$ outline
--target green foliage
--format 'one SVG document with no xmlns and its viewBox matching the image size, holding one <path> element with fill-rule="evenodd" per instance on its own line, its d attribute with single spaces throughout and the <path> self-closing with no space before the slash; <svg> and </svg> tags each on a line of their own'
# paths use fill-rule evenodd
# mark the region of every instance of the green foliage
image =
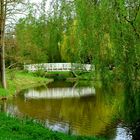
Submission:
<svg viewBox="0 0 140 140">
<path fill-rule="evenodd" d="M 18 47 L 18 52 L 19 50 L 18 56 L 22 59 L 18 61 L 21 61 L 23 64 L 23 62 L 32 63 L 46 62 L 47 60 L 47 54 L 45 50 L 46 50 L 45 31 L 45 23 L 40 22 L 40 20 L 36 20 L 33 16 L 29 14 L 27 18 L 25 19 L 21 19 L 18 24 L 17 22 L 16 30 L 16 34 Z"/>
<path fill-rule="evenodd" d="M 23 90 L 24 89 L 28 89 L 26 88 L 33 87 L 43 85 L 51 81 L 52 80 L 50 80 L 46 78 L 44 78 L 44 75 L 41 75 L 45 72 L 42 73 L 42 71 L 38 73 L 38 75 L 34 73 L 30 72 L 15 70 L 14 71 L 14 78 L 13 76 L 11 80 L 11 75 L 13 72 L 13 71 L 11 68 L 9 71 L 8 69 L 6 73 L 7 79 L 7 90 L 3 90 L 3 88 L 1 93 L 5 95 L 6 93 L 9 97 L 9 95 L 12 95 L 19 91 Z"/>
<path fill-rule="evenodd" d="M 6 89 L 0 88 L 0 96 L 7 96 L 8 94 L 8 90 Z"/>
<path fill-rule="evenodd" d="M 25 118 L 21 120 L 17 118 L 7 115 L 3 113 L 0 113 L 0 139 L 2 140 L 6 140 L 10 138 L 10 140 L 32 140 L 36 139 L 41 140 L 75 140 L 106 140 L 103 138 L 88 137 L 72 136 L 57 132 L 52 132 L 52 131 L 48 129 L 43 127 L 42 125 L 38 123 L 33 121 L 34 120 L 25 119 Z"/>
<path fill-rule="evenodd" d="M 34 75 L 38 77 L 45 77 L 46 76 L 46 72 L 42 70 L 38 70 L 34 72 Z"/>
<path fill-rule="evenodd" d="M 100 77 L 101 80 L 110 80 L 117 79 L 126 80 L 126 77 L 132 80 L 138 80 L 140 72 L 140 31 L 139 27 L 140 21 L 139 3 L 136 1 L 127 1 L 127 5 L 125 0 L 114 1 L 103 0 L 105 1 L 80 0 L 76 0 L 70 1 L 64 0 L 60 1 L 56 0 L 52 2 L 51 8 L 52 10 L 47 12 L 43 11 L 43 8 L 40 10 L 39 17 L 34 17 L 35 9 L 34 5 L 29 11 L 29 14 L 24 18 L 20 19 L 16 26 L 15 33 L 16 31 L 16 47 L 8 50 L 8 56 L 12 55 L 13 60 L 11 59 L 8 61 L 17 61 L 30 63 L 51 62 L 70 62 L 89 63 L 93 63 L 96 69 L 95 74 L 96 77 Z M 42 2 L 42 7 L 45 7 L 45 1 Z M 114 66 L 116 68 L 110 68 L 110 65 Z"/>
</svg>

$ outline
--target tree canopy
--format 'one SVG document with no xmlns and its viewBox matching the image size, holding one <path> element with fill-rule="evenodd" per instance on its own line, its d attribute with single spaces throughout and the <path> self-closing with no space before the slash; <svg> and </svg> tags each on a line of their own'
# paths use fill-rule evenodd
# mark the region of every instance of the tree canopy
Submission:
<svg viewBox="0 0 140 140">
<path fill-rule="evenodd" d="M 10 38 L 14 43 L 13 47 L 6 46 L 6 65 L 13 63 L 27 63 L 60 62 L 70 62 L 87 63 L 94 64 L 96 69 L 96 75 L 100 74 L 100 79 L 125 79 L 126 77 L 131 80 L 135 80 L 139 78 L 140 56 L 140 31 L 139 27 L 140 21 L 140 0 L 120 0 L 118 1 L 114 0 L 110 1 L 106 0 L 55 0 L 51 2 L 50 6 L 49 11 L 46 11 L 46 1 L 44 0 L 38 5 L 31 5 L 29 4 L 27 13 L 25 17 L 20 18 L 15 27 L 13 31 L 15 36 Z"/>
</svg>

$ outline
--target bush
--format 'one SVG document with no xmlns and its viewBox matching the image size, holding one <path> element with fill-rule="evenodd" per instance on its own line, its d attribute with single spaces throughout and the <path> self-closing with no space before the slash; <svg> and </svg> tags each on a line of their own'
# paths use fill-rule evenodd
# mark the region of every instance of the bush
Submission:
<svg viewBox="0 0 140 140">
<path fill-rule="evenodd" d="M 34 75 L 38 77 L 45 77 L 45 71 L 42 70 L 38 70 L 34 72 Z"/>
<path fill-rule="evenodd" d="M 1 88 L 0 89 L 0 96 L 7 96 L 8 94 L 8 90 Z"/>
</svg>

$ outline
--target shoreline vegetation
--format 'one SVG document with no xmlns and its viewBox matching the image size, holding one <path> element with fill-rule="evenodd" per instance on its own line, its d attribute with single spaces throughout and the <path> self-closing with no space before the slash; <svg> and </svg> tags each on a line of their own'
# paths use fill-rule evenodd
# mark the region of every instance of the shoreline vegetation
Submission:
<svg viewBox="0 0 140 140">
<path fill-rule="evenodd" d="M 6 72 L 7 85 L 7 89 L 4 89 L 0 87 L 0 99 L 3 98 L 8 98 L 14 96 L 22 90 L 30 88 L 44 85 L 45 86 L 49 83 L 54 81 L 55 80 L 64 80 L 69 82 L 82 81 L 91 81 L 96 80 L 90 77 L 95 77 L 90 75 L 92 74 L 88 72 L 88 73 L 77 72 L 76 76 L 75 76 L 70 72 L 58 72 L 60 71 L 52 72 L 45 72 L 41 70 L 42 71 L 30 72 L 22 70 L 8 69 Z"/>
<path fill-rule="evenodd" d="M 34 120 L 23 118 L 22 119 L 9 115 L 11 114 L 2 113 L 1 111 L 0 116 L 0 140 L 6 140 L 10 138 L 10 140 L 32 140 L 36 139 L 41 140 L 104 140 L 104 138 L 93 137 L 73 136 L 66 134 L 65 134 L 58 132 L 54 132 L 43 126 L 40 123 L 34 122 Z M 37 73 L 29 73 L 24 71 L 12 70 L 7 70 L 7 90 L 0 88 L 0 94 L 1 98 L 6 97 L 11 97 L 13 96 L 20 91 L 24 89 L 25 89 L 37 86 L 45 85 L 54 80 L 39 76 Z"/>
<path fill-rule="evenodd" d="M 39 123 L 33 120 L 29 119 L 19 119 L 19 118 L 8 115 L 7 115 L 4 113 L 0 113 L 0 140 L 36 140 L 34 139 L 41 140 L 105 140 L 105 138 L 93 137 L 75 136 L 62 133 L 58 132 L 54 132 L 45 127 Z"/>
<path fill-rule="evenodd" d="M 14 95 L 22 90 L 27 89 L 33 87 L 44 85 L 48 84 L 48 83 L 53 81 L 53 79 L 49 79 L 44 77 L 39 76 L 35 73 L 31 73 L 30 71 L 30 73 L 25 71 L 14 70 L 10 69 L 12 70 L 7 70 L 6 72 L 7 84 L 7 88 L 6 90 L 1 88 L 0 89 L 0 97 L 9 97 L 14 96 Z"/>
</svg>

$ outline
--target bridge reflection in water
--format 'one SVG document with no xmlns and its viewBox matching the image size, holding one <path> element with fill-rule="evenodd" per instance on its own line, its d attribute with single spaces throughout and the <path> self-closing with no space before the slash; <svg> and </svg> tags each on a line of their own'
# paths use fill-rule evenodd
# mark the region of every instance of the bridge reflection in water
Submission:
<svg viewBox="0 0 140 140">
<path fill-rule="evenodd" d="M 123 95 L 123 89 L 120 84 L 116 84 L 111 88 L 104 89 L 104 88 L 96 86 L 95 89 L 88 87 L 91 85 L 88 83 L 84 84 L 82 83 L 76 86 L 76 83 L 67 83 L 63 81 L 56 81 L 53 83 L 48 84 L 46 89 L 44 86 L 33 89 L 26 90 L 22 92 L 13 98 L 13 100 L 1 101 L 0 106 L 1 110 L 11 114 L 14 116 L 18 116 L 22 118 L 22 117 L 27 116 L 41 122 L 47 127 L 54 131 L 58 131 L 67 133 L 75 135 L 94 136 L 107 136 L 108 139 L 120 140 L 121 139 L 128 139 L 129 136 L 128 131 L 128 127 L 124 126 L 124 124 L 119 124 L 123 121 L 115 122 L 114 117 L 118 116 L 118 109 L 122 109 L 120 105 L 124 106 L 123 105 L 124 96 Z M 55 96 L 54 99 L 47 98 L 47 94 L 53 94 L 52 91 L 63 96 L 64 92 L 66 95 L 70 89 L 74 94 L 85 92 L 84 96 L 88 96 L 82 98 L 78 96 L 75 98 L 59 98 Z M 96 95 L 95 93 L 96 90 Z"/>
<path fill-rule="evenodd" d="M 29 89 L 31 90 L 24 94 L 25 99 L 26 98 L 46 98 L 51 99 L 68 98 L 88 96 L 91 96 L 95 94 L 95 88 L 93 87 L 84 87 L 80 88 L 82 87 L 78 88 L 69 87 L 65 88 L 50 88 L 46 90 L 40 91 L 41 92 L 34 90 L 36 89 Z"/>
</svg>

